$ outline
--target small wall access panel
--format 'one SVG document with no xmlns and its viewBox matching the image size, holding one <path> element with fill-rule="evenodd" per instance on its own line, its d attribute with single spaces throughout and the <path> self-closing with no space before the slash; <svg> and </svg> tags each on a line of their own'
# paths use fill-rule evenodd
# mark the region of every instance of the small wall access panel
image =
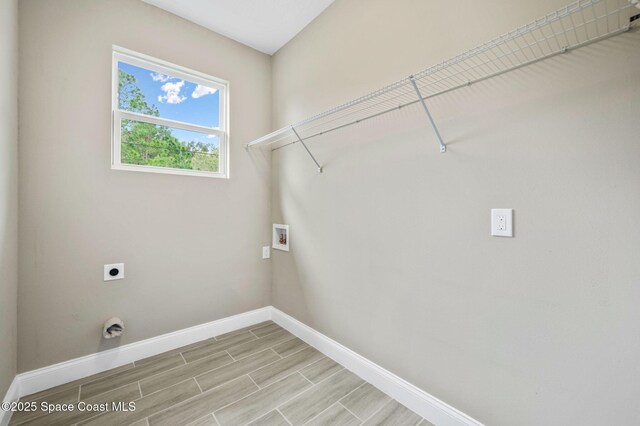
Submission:
<svg viewBox="0 0 640 426">
<path fill-rule="evenodd" d="M 285 251 L 289 252 L 289 242 L 290 238 L 289 231 L 289 226 L 281 224 L 273 224 L 272 248 L 279 250 Z"/>
</svg>

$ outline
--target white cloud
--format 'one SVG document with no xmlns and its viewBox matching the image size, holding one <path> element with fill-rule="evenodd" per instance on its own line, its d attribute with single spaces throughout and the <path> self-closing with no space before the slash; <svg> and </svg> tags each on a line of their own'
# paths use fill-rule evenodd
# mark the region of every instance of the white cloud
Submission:
<svg viewBox="0 0 640 426">
<path fill-rule="evenodd" d="M 209 94 L 213 94 L 217 92 L 217 89 L 214 89 L 198 84 L 192 93 L 192 98 L 196 99 Z"/>
<path fill-rule="evenodd" d="M 216 135 L 210 134 L 206 136 L 208 137 L 206 138 L 211 138 L 209 139 L 214 138 L 216 137 Z"/>
<path fill-rule="evenodd" d="M 150 73 L 151 78 L 152 76 L 153 81 L 160 82 L 165 82 L 169 80 L 171 78 L 168 76 L 160 73 L 154 72 Z"/>
<path fill-rule="evenodd" d="M 168 104 L 178 104 L 182 102 L 188 98 L 185 96 L 181 96 L 180 92 L 185 83 L 184 81 L 180 81 L 175 83 L 169 82 L 165 83 L 160 89 L 166 94 L 158 96 L 158 101 L 162 103 L 162 102 L 166 102 Z"/>
</svg>

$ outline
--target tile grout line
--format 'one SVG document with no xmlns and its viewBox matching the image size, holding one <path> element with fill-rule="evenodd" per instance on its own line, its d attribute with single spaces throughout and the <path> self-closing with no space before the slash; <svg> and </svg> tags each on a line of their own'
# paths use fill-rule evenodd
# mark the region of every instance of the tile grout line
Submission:
<svg viewBox="0 0 640 426">
<path fill-rule="evenodd" d="M 204 393 L 199 383 L 195 378 L 194 376 L 193 379 L 198 387 L 202 395 L 203 392 Z"/>
<path fill-rule="evenodd" d="M 315 384 L 300 372 L 302 370 L 314 364 L 324 358 L 324 357 L 319 360 L 311 362 L 302 366 L 296 370 L 292 371 L 285 376 L 279 379 L 264 386 L 265 387 L 269 386 L 274 383 L 295 373 L 300 373 L 301 376 L 308 381 L 313 385 Z M 262 366 L 257 369 L 252 371 L 246 374 L 250 374 L 267 367 L 272 365 L 285 359 L 287 359 L 290 357 L 285 357 L 287 358 L 282 358 L 273 362 Z M 279 372 L 282 373 L 286 371 L 286 370 Z M 255 384 L 260 387 L 257 383 Z"/>
<path fill-rule="evenodd" d="M 279 359 L 274 361 L 267 364 L 261 365 L 253 370 L 234 378 L 227 381 L 219 384 L 212 388 L 207 390 L 208 391 L 216 388 L 232 381 L 236 380 L 246 374 L 252 373 L 262 368 L 273 364 L 279 361 Z M 197 378 L 205 374 L 208 374 L 216 370 L 224 368 L 230 366 L 234 362 L 226 364 L 200 374 L 194 377 L 197 381 Z M 251 355 L 250 356 L 256 355 L 270 350 L 270 348 Z M 233 361 L 236 362 L 241 361 L 247 358 L 242 358 L 244 359 Z"/>
<path fill-rule="evenodd" d="M 342 368 L 337 371 L 331 374 L 325 378 L 316 383 L 314 383 L 314 385 L 318 385 L 323 382 L 327 380 L 335 375 L 340 372 L 344 370 L 351 371 L 347 369 L 340 364 L 337 364 Z M 306 378 L 307 377 L 303 375 L 305 374 L 300 373 L 302 376 Z"/>
<path fill-rule="evenodd" d="M 385 407 L 389 404 L 396 400 L 393 399 L 392 397 L 387 403 L 383 404 L 379 409 L 375 411 L 369 416 L 365 419 L 364 418 L 363 423 L 371 419 Z"/>
<path fill-rule="evenodd" d="M 283 356 L 279 354 L 282 358 L 288 358 L 300 352 L 309 348 L 312 348 L 312 346 L 308 345 L 307 346 L 300 349 L 286 356 Z M 277 353 L 275 350 L 273 351 Z M 285 342 L 284 342 L 282 343 L 287 343 Z M 315 349 L 314 347 L 313 349 Z"/>
<path fill-rule="evenodd" d="M 229 406 L 249 397 L 263 390 L 264 389 L 259 389 L 246 395 L 241 398 L 222 407 L 221 407 L 213 413 L 218 412 Z M 303 393 L 308 390 L 312 388 L 313 386 L 304 389 L 300 392 L 273 409 L 277 409 Z M 269 385 L 269 387 L 292 376 L 300 373 L 294 372 L 293 373 Z M 252 422 L 263 416 L 260 416 L 253 418 L 245 424 L 247 425 Z M 270 410 L 265 413 L 261 415 L 267 414 Z M 264 388 L 265 390 L 268 386 Z"/>
<path fill-rule="evenodd" d="M 279 413 L 285 420 L 289 425 L 293 426 L 292 424 L 281 411 L 277 408 L 274 410 Z"/>
<path fill-rule="evenodd" d="M 299 371 L 295 371 L 298 373 L 313 386 L 314 386 L 316 385 L 312 382 L 306 377 L 301 373 L 300 374 L 300 370 L 297 370 Z"/>
<path fill-rule="evenodd" d="M 249 373 L 247 373 L 246 376 L 257 386 L 259 390 L 262 390 L 263 388 L 255 382 L 255 380 L 251 377 Z"/>
<path fill-rule="evenodd" d="M 316 361 L 312 362 L 312 363 L 307 365 L 299 370 L 297 371 L 304 377 L 308 380 L 309 380 L 301 371 L 312 366 L 328 358 L 325 354 L 325 356 Z M 335 374 L 334 372 L 332 375 Z M 339 363 L 338 365 L 340 365 Z"/>
<path fill-rule="evenodd" d="M 328 407 L 320 412 L 304 423 L 301 425 L 303 426 L 314 420 L 327 411 L 332 407 L 337 404 L 337 402 L 333 404 L 332 404 Z"/>
<path fill-rule="evenodd" d="M 347 407 L 343 404 L 342 405 L 341 400 L 340 400 L 336 403 L 342 407 L 352 415 L 358 420 L 362 423 L 363 423 L 363 420 L 361 419 Z"/>
<path fill-rule="evenodd" d="M 279 410 L 282 407 L 294 399 L 306 392 L 312 389 L 316 386 L 338 373 L 338 371 L 330 376 L 321 381 L 316 384 L 311 384 L 313 385 L 307 388 L 306 388 L 300 392 L 284 402 L 275 407 Z M 289 377 L 294 374 L 298 374 L 304 377 L 303 375 L 298 372 L 296 372 L 286 377 Z M 282 413 L 283 415 L 284 417 L 284 413 Z"/>
<path fill-rule="evenodd" d="M 184 355 L 185 352 L 202 349 L 207 345 L 211 343 L 224 342 L 224 340 L 221 341 L 217 340 L 212 341 L 210 337 L 210 339 L 206 339 L 200 342 L 206 342 L 201 345 L 195 346 L 183 351 L 180 350 L 182 349 L 195 344 L 187 345 L 173 350 L 176 351 L 183 357 L 184 361 L 188 364 L 191 362 L 206 358 L 223 352 L 226 352 L 233 347 L 238 346 L 257 340 L 258 339 L 253 338 L 250 340 L 235 343 L 231 345 L 225 349 L 215 351 L 210 353 L 202 357 L 194 359 L 191 361 L 187 361 Z"/>
<path fill-rule="evenodd" d="M 311 362 L 311 363 L 304 366 L 297 370 L 295 371 L 300 372 L 305 369 L 311 366 L 316 364 L 316 363 L 321 361 L 328 357 L 324 356 L 318 360 Z M 305 375 L 301 373 L 305 378 L 307 377 Z M 308 377 L 307 380 L 309 380 Z"/>
<path fill-rule="evenodd" d="M 188 377 L 196 379 L 195 378 L 205 374 L 207 374 L 215 370 L 226 367 L 230 365 L 235 361 L 231 355 L 226 351 L 221 351 L 206 357 L 201 358 L 193 361 L 194 362 L 200 361 L 213 356 L 218 355 L 224 352 L 233 360 L 225 364 L 223 364 L 201 373 L 196 376 Z M 185 364 L 177 366 L 172 368 L 144 378 L 139 381 L 141 381 L 153 378 L 159 375 L 164 374 L 177 369 L 186 367 L 190 364 L 185 360 Z M 188 380 L 188 378 L 181 381 L 173 384 L 164 388 L 162 388 L 148 394 L 150 395 L 182 382 Z"/>
<path fill-rule="evenodd" d="M 358 386 L 350 392 L 342 397 L 338 402 L 340 402 L 345 398 L 350 395 L 354 392 L 368 383 L 369 382 L 365 381 L 360 385 Z M 359 417 L 357 416 L 356 416 L 357 418 Z M 353 372 L 352 374 L 354 374 Z M 362 380 L 364 380 L 363 378 Z"/>
<path fill-rule="evenodd" d="M 292 335 L 290 336 L 292 337 L 287 340 L 280 342 L 278 342 L 261 350 L 257 352 L 250 353 L 240 358 L 237 358 L 237 360 L 241 360 L 260 352 L 264 350 L 272 348 L 280 344 L 285 343 L 296 337 Z M 256 339 L 252 341 L 246 342 L 247 343 L 251 343 L 262 339 L 261 337 L 260 339 Z"/>
<path fill-rule="evenodd" d="M 339 370 L 322 380 L 316 384 L 312 384 L 312 386 L 308 388 L 305 389 L 288 400 L 277 406 L 276 408 L 279 409 L 291 401 L 309 390 L 310 390 L 324 382 L 340 372 L 345 369 L 343 366 L 343 369 Z M 299 374 L 306 379 L 306 377 L 300 373 L 296 372 L 291 374 Z M 349 393 L 349 394 L 354 391 L 359 387 L 363 385 L 359 385 Z M 290 375 L 286 377 L 290 377 L 292 375 Z M 313 418 L 317 417 L 318 416 L 314 416 Z M 313 419 L 309 419 L 309 421 L 311 420 Z M 333 404 L 329 405 L 332 406 Z M 335 401 L 338 402 L 340 401 Z M 325 411 L 324 409 L 323 412 Z"/>
<path fill-rule="evenodd" d="M 214 419 L 214 420 L 218 426 L 220 426 L 220 423 L 215 415 L 215 413 L 211 413 L 211 415 Z"/>
<path fill-rule="evenodd" d="M 159 410 L 154 412 L 147 417 L 150 417 L 159 414 L 168 410 L 176 406 L 191 400 L 201 395 L 202 394 L 198 394 L 188 398 L 184 400 L 180 401 L 168 406 L 164 406 Z M 149 396 L 168 389 L 191 380 L 193 380 L 199 388 L 199 385 L 194 377 L 191 377 L 168 387 L 151 393 L 147 395 L 140 399 L 140 400 Z M 100 416 L 110 414 L 108 413 L 102 413 Z"/>
<path fill-rule="evenodd" d="M 145 377 L 137 381 L 140 381 L 148 379 L 175 369 L 183 367 L 186 364 L 181 364 L 158 372 L 151 375 Z M 114 389 L 110 389 L 108 390 L 91 396 L 92 398 L 103 394 L 112 390 Z M 102 379 L 99 379 L 86 383 L 83 384 L 86 385 L 101 381 Z M 119 388 L 133 383 L 136 381 L 130 381 L 132 382 L 127 382 L 123 385 L 119 386 Z M 128 373 L 128 370 L 124 370 L 127 371 Z M 107 379 L 108 377 L 104 378 Z"/>
<path fill-rule="evenodd" d="M 274 352 L 280 359 L 284 359 L 285 358 L 281 356 L 283 355 L 281 355 L 276 351 L 275 351 L 274 347 L 270 347 L 270 348 L 266 350 L 270 350 Z"/>
</svg>

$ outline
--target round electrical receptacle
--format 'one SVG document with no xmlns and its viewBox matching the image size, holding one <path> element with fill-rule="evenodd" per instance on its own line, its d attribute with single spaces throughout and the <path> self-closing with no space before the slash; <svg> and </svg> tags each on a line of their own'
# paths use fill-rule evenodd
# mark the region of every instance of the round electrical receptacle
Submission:
<svg viewBox="0 0 640 426">
<path fill-rule="evenodd" d="M 116 268 L 112 268 L 109 272 L 109 275 L 113 277 L 118 275 L 120 271 Z"/>
</svg>

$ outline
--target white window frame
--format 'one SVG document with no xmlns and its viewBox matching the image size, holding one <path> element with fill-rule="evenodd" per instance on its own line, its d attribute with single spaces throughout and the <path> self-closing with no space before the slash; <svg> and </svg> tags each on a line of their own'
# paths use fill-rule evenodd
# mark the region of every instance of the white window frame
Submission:
<svg viewBox="0 0 640 426">
<path fill-rule="evenodd" d="M 229 83 L 224 80 L 214 77 L 114 45 L 112 49 L 112 134 L 111 169 L 120 170 L 220 178 L 229 178 Z M 152 71 L 209 87 L 219 89 L 219 127 L 206 127 L 148 115 L 120 110 L 118 106 L 118 65 L 120 61 Z M 121 123 L 122 119 L 127 119 L 219 136 L 219 171 L 215 172 L 152 166 L 127 164 L 121 162 Z"/>
</svg>

